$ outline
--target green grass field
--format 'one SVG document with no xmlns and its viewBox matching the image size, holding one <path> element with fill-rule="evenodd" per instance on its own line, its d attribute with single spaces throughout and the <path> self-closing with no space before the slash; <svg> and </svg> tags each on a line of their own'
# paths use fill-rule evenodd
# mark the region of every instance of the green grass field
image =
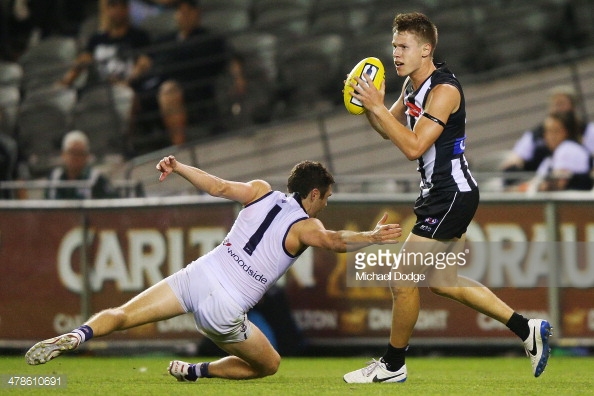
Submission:
<svg viewBox="0 0 594 396">
<path fill-rule="evenodd" d="M 400 384 L 344 384 L 342 375 L 365 364 L 365 358 L 284 358 L 279 371 L 276 375 L 264 379 L 245 381 L 234 381 L 215 379 L 200 380 L 196 383 L 178 383 L 165 371 L 171 356 L 103 357 L 65 356 L 41 366 L 27 366 L 23 357 L 0 357 L 0 376 L 5 382 L 8 375 L 61 375 L 67 379 L 66 387 L 52 390 L 28 387 L 8 388 L 4 382 L 0 387 L 0 395 L 19 394 L 100 395 L 185 395 L 189 394 L 212 395 L 308 395 L 312 396 L 331 395 L 501 395 L 594 395 L 594 357 L 552 357 L 545 373 L 538 380 L 532 377 L 528 359 L 515 357 L 479 358 L 407 358 L 409 377 L 407 382 Z"/>
</svg>

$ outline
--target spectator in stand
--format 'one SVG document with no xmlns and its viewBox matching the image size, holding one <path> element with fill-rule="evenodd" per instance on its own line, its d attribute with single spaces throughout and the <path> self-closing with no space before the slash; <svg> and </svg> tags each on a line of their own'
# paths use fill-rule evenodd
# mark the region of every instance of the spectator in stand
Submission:
<svg viewBox="0 0 594 396">
<path fill-rule="evenodd" d="M 502 169 L 508 172 L 519 171 L 527 172 L 536 171 L 543 160 L 551 154 L 551 153 L 544 140 L 544 122 L 532 129 L 525 132 L 515 144 L 511 153 L 502 164 Z M 569 86 L 556 86 L 550 90 L 548 109 L 548 113 L 567 112 L 577 112 L 578 98 L 574 89 Z M 594 124 L 590 124 L 580 123 L 578 142 L 589 129 L 591 135 L 590 139 L 592 140 L 590 149 L 594 151 Z"/>
<path fill-rule="evenodd" d="M 147 33 L 141 29 L 132 26 L 129 21 L 129 13 L 128 0 L 107 0 L 105 12 L 106 26 L 91 36 L 84 50 L 77 58 L 73 66 L 60 81 L 61 85 L 72 86 L 83 71 L 91 71 L 90 82 L 106 82 L 128 84 L 141 76 L 151 68 L 151 59 L 140 52 L 150 44 L 150 39 Z"/>
<path fill-rule="evenodd" d="M 33 27 L 31 21 L 31 15 L 26 0 L 15 0 L 11 1 L 7 1 L 3 6 L 0 2 L 0 25 L 1 51 L 2 59 L 13 62 L 17 61 L 26 50 L 29 44 L 31 34 Z"/>
<path fill-rule="evenodd" d="M 217 80 L 226 72 L 232 76 L 234 91 L 243 95 L 247 86 L 239 63 L 233 61 L 230 50 L 224 37 L 211 33 L 201 25 L 201 9 L 197 0 L 179 0 L 174 16 L 178 26 L 178 32 L 161 38 L 155 45 L 155 51 L 151 55 L 154 65 L 152 76 L 145 78 L 137 88 L 140 98 L 137 132 L 142 135 L 153 134 L 161 135 L 161 139 L 167 138 L 174 146 L 187 142 L 187 130 L 190 125 L 199 125 L 209 133 L 217 132 L 220 120 L 216 97 Z M 158 144 L 154 147 L 146 148 L 147 151 L 164 146 Z M 162 131 L 166 131 L 168 136 L 163 136 Z"/>
<path fill-rule="evenodd" d="M 49 180 L 57 184 L 51 187 L 46 190 L 46 199 L 83 199 L 118 198 L 117 192 L 112 186 L 107 177 L 102 174 L 97 168 L 91 165 L 90 160 L 91 156 L 88 137 L 82 131 L 71 131 L 64 136 L 62 147 L 62 157 L 63 165 L 53 169 L 50 175 Z M 59 187 L 59 183 L 66 181 L 89 181 L 90 187 Z"/>
<path fill-rule="evenodd" d="M 86 89 L 101 83 L 116 84 L 127 87 L 133 92 L 136 82 L 151 69 L 152 60 L 143 52 L 150 44 L 149 35 L 143 30 L 131 25 L 129 17 L 129 0 L 101 0 L 105 2 L 102 12 L 103 25 L 100 30 L 95 33 L 90 37 L 84 50 L 77 58 L 74 64 L 58 84 L 69 87 L 74 86 L 83 72 L 88 72 L 86 84 L 82 89 L 83 97 Z M 131 96 L 135 96 L 135 93 L 131 92 Z"/>
<path fill-rule="evenodd" d="M 82 72 L 94 66 L 95 77 L 100 81 L 105 82 L 129 84 L 139 78 L 151 68 L 151 59 L 140 51 L 150 45 L 150 38 L 144 30 L 134 27 L 130 24 L 128 0 L 107 0 L 105 12 L 106 22 L 105 29 L 94 34 L 89 40 L 85 49 L 77 58 L 74 65 L 66 74 L 61 81 L 63 85 L 72 86 Z"/>
<path fill-rule="evenodd" d="M 579 143 L 581 131 L 581 126 L 578 119 L 573 111 L 566 112 L 555 112 L 548 115 L 545 119 L 543 137 L 546 147 L 552 153 L 539 164 L 535 177 L 529 182 L 515 190 L 540 191 L 585 190 L 591 190 L 593 185 L 591 176 L 592 164 L 592 156 L 586 147 Z"/>
</svg>

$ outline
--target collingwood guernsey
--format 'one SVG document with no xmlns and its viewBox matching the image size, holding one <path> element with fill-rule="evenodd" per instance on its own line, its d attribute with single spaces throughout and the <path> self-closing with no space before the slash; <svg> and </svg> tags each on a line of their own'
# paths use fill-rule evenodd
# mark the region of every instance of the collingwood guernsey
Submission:
<svg viewBox="0 0 594 396">
<path fill-rule="evenodd" d="M 432 89 L 439 84 L 450 84 L 459 90 L 461 99 L 459 109 L 450 115 L 440 136 L 434 143 L 418 160 L 418 170 L 421 176 L 421 193 L 424 198 L 431 192 L 442 191 L 450 191 L 459 192 L 470 191 L 478 187 L 468 168 L 468 164 L 464 155 L 466 142 L 465 126 L 466 120 L 465 101 L 461 85 L 455 76 L 443 64 L 439 64 L 436 69 L 427 80 L 425 80 L 417 90 L 413 90 L 412 83 L 408 80 L 405 90 L 404 100 L 406 107 L 407 125 L 412 130 L 418 120 L 423 114 L 427 98 Z"/>
</svg>

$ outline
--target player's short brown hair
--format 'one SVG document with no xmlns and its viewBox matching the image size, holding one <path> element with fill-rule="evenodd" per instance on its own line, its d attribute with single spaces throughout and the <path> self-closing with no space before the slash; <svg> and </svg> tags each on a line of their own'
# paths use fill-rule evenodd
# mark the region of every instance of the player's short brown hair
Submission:
<svg viewBox="0 0 594 396">
<path fill-rule="evenodd" d="M 330 172 L 319 162 L 306 160 L 295 165 L 292 170 L 288 179 L 287 188 L 289 193 L 298 193 L 301 197 L 305 197 L 316 187 L 324 197 L 325 196 L 330 186 L 335 183 L 334 179 Z"/>
</svg>

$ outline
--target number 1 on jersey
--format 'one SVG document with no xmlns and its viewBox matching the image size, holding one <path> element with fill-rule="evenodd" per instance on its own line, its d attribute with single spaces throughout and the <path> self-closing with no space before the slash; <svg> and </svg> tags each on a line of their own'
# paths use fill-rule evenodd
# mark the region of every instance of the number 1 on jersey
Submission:
<svg viewBox="0 0 594 396">
<path fill-rule="evenodd" d="M 265 218 L 256 231 L 250 238 L 246 244 L 243 249 L 247 254 L 251 256 L 263 237 L 264 234 L 274 219 L 281 210 L 281 206 L 275 205 L 268 213 Z"/>
</svg>

